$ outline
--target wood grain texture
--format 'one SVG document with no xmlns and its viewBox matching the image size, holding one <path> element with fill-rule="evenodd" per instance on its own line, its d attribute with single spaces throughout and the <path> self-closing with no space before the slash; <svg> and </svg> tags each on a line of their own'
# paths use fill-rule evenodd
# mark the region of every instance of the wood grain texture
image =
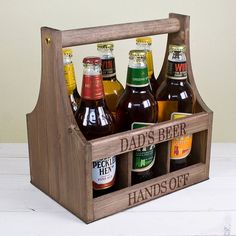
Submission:
<svg viewBox="0 0 236 236">
<path fill-rule="evenodd" d="M 130 187 L 98 198 L 94 199 L 94 212 L 95 220 L 99 219 L 125 209 L 135 206 L 162 196 L 189 186 L 207 179 L 206 174 L 205 165 L 200 163 L 195 165 L 194 165 L 175 172 L 170 173 L 136 185 Z M 157 189 L 156 193 L 152 193 L 153 195 L 152 197 L 148 197 L 149 195 L 145 196 L 144 190 L 148 188 L 151 189 L 155 185 L 161 185 L 164 181 L 168 182 L 172 179 L 187 173 L 189 173 L 188 180 L 186 185 L 181 185 L 177 187 L 172 190 L 167 187 L 167 191 L 165 193 L 161 193 L 157 194 Z M 132 199 L 130 200 L 130 194 L 133 194 L 135 191 L 137 198 L 136 196 L 137 203 L 133 204 L 130 204 L 130 201 L 135 201 Z M 143 194 L 140 194 L 140 191 L 143 191 Z M 132 197 L 135 195 L 131 195 Z"/>
<path fill-rule="evenodd" d="M 148 21 L 128 23 L 124 24 L 120 24 L 103 26 L 79 29 L 62 31 L 62 47 L 75 46 L 89 44 L 107 41 L 113 41 L 118 40 L 138 37 L 150 35 L 155 35 L 160 34 L 171 33 L 179 31 L 180 26 L 178 20 L 174 18 L 168 19 Z"/>
<path fill-rule="evenodd" d="M 89 152 L 89 148 L 80 132 L 76 131 L 76 135 L 71 134 L 71 127 L 77 126 L 76 122 L 69 103 L 64 77 L 63 67 L 61 35 L 60 31 L 48 28 L 42 28 L 42 77 L 39 98 L 36 107 L 33 112 L 27 115 L 29 147 L 31 178 L 32 183 L 51 197 L 78 216 L 84 219 L 91 218 L 92 211 L 91 176 L 91 162 Z"/>
<path fill-rule="evenodd" d="M 116 160 L 117 162 L 117 178 L 116 182 L 118 187 L 118 189 L 120 189 L 131 186 L 131 175 L 132 161 L 133 153 L 132 152 L 128 152 L 117 156 Z"/>
</svg>

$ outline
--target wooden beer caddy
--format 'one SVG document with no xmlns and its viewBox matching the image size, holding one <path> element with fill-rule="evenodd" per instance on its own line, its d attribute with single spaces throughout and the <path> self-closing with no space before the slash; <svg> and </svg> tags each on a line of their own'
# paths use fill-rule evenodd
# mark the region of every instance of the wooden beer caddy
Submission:
<svg viewBox="0 0 236 236">
<path fill-rule="evenodd" d="M 170 13 L 168 19 L 105 26 L 61 31 L 45 27 L 41 28 L 42 52 L 42 75 L 39 96 L 36 107 L 27 117 L 31 183 L 48 195 L 64 207 L 84 221 L 88 223 L 186 187 L 209 179 L 209 168 L 213 113 L 205 104 L 200 97 L 194 81 L 191 65 L 189 46 L 189 16 Z M 120 133 L 89 141 L 84 138 L 77 125 L 69 101 L 64 77 L 62 48 L 81 45 L 161 34 L 168 33 L 168 38 L 165 58 L 159 78 L 163 80 L 167 61 L 169 44 L 185 44 L 187 48 L 186 54 L 187 60 L 189 80 L 197 97 L 196 114 L 177 120 L 160 123 L 152 126 Z M 93 199 L 92 188 L 92 161 L 117 155 L 117 181 L 119 185 L 119 190 Z M 157 145 L 157 154 L 156 169 L 160 176 L 136 185 L 131 186 L 132 151 L 138 148 L 150 145 L 150 140 Z M 187 134 L 193 134 L 192 155 L 193 164 L 183 169 L 173 172 L 169 171 L 170 162 L 167 151 L 168 141 L 175 136 L 180 136 L 183 132 Z"/>
</svg>

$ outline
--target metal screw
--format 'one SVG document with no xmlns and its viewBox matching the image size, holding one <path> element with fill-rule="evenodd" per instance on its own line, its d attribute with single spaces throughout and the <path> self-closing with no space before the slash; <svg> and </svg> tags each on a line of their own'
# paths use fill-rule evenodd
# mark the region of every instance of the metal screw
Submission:
<svg viewBox="0 0 236 236">
<path fill-rule="evenodd" d="M 49 44 L 51 43 L 51 38 L 47 37 L 45 40 L 46 43 Z"/>
</svg>

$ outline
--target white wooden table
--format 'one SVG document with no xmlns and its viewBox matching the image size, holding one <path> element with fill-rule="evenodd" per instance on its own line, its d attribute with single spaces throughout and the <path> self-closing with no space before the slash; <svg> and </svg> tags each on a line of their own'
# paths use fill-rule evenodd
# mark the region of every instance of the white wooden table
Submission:
<svg viewBox="0 0 236 236">
<path fill-rule="evenodd" d="M 209 235 L 213 236 L 224 235 L 236 235 L 236 144 L 212 144 L 212 150 L 211 161 L 210 180 L 204 182 L 134 208 L 125 211 L 87 225 L 52 200 L 36 188 L 30 184 L 27 144 L 0 144 L 0 236 L 96 236 L 133 236 L 182 235 Z"/>
</svg>

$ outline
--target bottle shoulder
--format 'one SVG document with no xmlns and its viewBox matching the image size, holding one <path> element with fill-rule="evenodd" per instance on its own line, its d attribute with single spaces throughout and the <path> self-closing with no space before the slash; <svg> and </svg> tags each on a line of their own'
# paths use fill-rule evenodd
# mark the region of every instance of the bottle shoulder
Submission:
<svg viewBox="0 0 236 236">
<path fill-rule="evenodd" d="M 154 97 L 150 91 L 150 90 L 148 87 L 144 89 L 139 88 L 139 89 L 127 86 L 122 95 L 119 102 L 118 106 L 125 106 L 130 109 L 134 107 L 137 108 L 138 106 L 146 108 L 157 105 Z"/>
<path fill-rule="evenodd" d="M 81 101 L 80 105 L 75 115 L 76 120 L 78 124 L 78 125 L 82 132 L 88 140 L 101 137 L 108 135 L 113 134 L 115 129 L 113 117 L 111 113 L 107 108 L 104 102 L 101 104 L 89 104 L 85 101 Z"/>
<path fill-rule="evenodd" d="M 192 88 L 188 81 L 180 82 L 182 81 L 168 81 L 168 79 L 165 79 L 157 90 L 156 93 L 156 100 L 166 99 L 169 100 L 182 100 L 187 99 L 194 96 L 194 93 Z"/>
<path fill-rule="evenodd" d="M 124 88 L 122 84 L 116 79 L 111 79 L 113 80 L 103 80 L 103 83 L 105 92 L 108 91 L 114 91 L 121 92 L 119 91 L 123 92 L 124 90 Z"/>
</svg>

